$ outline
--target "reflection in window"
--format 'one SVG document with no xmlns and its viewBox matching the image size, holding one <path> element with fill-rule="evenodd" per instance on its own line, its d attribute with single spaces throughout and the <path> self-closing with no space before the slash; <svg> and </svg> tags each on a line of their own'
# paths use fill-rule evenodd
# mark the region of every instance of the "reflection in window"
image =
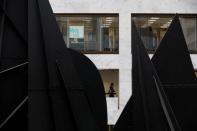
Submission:
<svg viewBox="0 0 197 131">
<path fill-rule="evenodd" d="M 189 49 L 191 53 L 197 53 L 197 17 L 195 18 L 182 18 L 180 19 L 181 21 L 182 26 L 184 35 L 185 35 L 186 43 L 187 41 L 188 49 Z"/>
<path fill-rule="evenodd" d="M 84 16 L 78 15 L 69 16 L 67 15 L 56 15 L 56 18 L 58 23 L 64 39 L 67 44 L 67 47 L 86 53 L 95 53 L 99 52 L 106 53 L 118 53 L 119 34 L 118 27 L 118 16 L 114 15 L 99 16 L 97 15 L 82 15 Z"/>
<path fill-rule="evenodd" d="M 138 31 L 147 50 L 151 53 L 152 53 L 156 50 L 165 34 L 172 21 L 173 17 L 173 15 L 144 15 L 146 16 L 141 15 L 137 15 L 133 17 L 132 17 L 137 27 Z M 180 18 L 181 23 L 184 35 L 189 49 L 191 53 L 197 53 L 197 16 L 188 17 L 187 15 L 181 15 Z"/>
</svg>

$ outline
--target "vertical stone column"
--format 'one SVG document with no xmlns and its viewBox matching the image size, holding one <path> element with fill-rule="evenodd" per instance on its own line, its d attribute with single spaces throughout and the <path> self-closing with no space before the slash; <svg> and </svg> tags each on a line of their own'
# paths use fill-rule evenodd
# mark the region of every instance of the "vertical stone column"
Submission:
<svg viewBox="0 0 197 131">
<path fill-rule="evenodd" d="M 120 13 L 119 14 L 119 110 L 117 114 L 116 119 L 117 119 L 128 101 L 131 95 L 132 89 L 131 85 L 132 87 L 131 69 L 131 16 L 130 12 L 122 12 Z"/>
</svg>

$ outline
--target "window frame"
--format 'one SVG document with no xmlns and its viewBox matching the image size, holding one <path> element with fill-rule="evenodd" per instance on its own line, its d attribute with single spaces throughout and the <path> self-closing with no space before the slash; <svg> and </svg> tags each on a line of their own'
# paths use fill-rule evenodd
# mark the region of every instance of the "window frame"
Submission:
<svg viewBox="0 0 197 131">
<path fill-rule="evenodd" d="M 98 17 L 96 16 L 101 17 L 117 17 L 118 21 L 118 50 L 116 51 L 78 51 L 84 54 L 119 54 L 120 41 L 119 38 L 119 14 L 117 13 L 54 13 L 55 17 L 57 16 L 59 17 L 63 16 L 64 17 Z"/>
</svg>

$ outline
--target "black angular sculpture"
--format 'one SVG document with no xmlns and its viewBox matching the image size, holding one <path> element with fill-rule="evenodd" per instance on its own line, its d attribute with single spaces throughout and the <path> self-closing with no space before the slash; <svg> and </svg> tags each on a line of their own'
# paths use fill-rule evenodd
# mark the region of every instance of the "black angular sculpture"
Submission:
<svg viewBox="0 0 197 131">
<path fill-rule="evenodd" d="M 133 107 L 133 101 L 132 97 L 131 97 L 125 107 L 123 111 L 118 119 L 118 120 L 115 125 L 113 129 L 113 131 L 133 131 L 132 124 L 133 126 L 133 120 L 132 116 L 134 115 L 132 115 L 133 111 L 132 113 L 133 109 L 132 111 Z"/>
<path fill-rule="evenodd" d="M 25 131 L 27 130 L 27 90 L 27 36 L 26 38 L 27 30 L 27 1 L 25 0 L 16 1 L 10 0 L 1 0 L 0 3 L 0 88 L 0 128 L 1 131 L 9 131 L 12 129 L 17 128 L 18 130 Z"/>
<path fill-rule="evenodd" d="M 1 63 L 1 67 L 0 71 L 2 71 L 5 69 L 11 68 L 22 63 L 28 62 L 27 61 L 27 35 L 27 2 L 26 0 L 22 0 L 19 2 L 14 1 L 10 0 L 2 0 L 0 4 L 1 18 L 0 39 Z"/>
<path fill-rule="evenodd" d="M 28 36 L 29 50 L 29 131 L 61 131 L 65 130 L 72 131 L 105 131 L 106 129 L 107 121 L 106 104 L 103 84 L 98 71 L 91 61 L 83 55 L 70 49 L 67 49 L 60 32 L 55 19 L 48 0 L 30 0 L 28 4 L 29 5 L 28 12 L 28 19 L 29 23 L 28 26 L 29 32 Z"/>
<path fill-rule="evenodd" d="M 197 96 L 197 81 L 192 63 L 191 61 L 190 54 L 187 48 L 186 42 L 184 36 L 178 16 L 177 17 L 176 15 L 171 24 L 154 55 L 152 59 L 152 61 L 157 71 L 157 73 L 159 77 L 169 99 L 171 105 L 183 131 L 196 131 L 197 129 L 196 120 L 197 122 L 197 102 L 196 104 Z"/>
<path fill-rule="evenodd" d="M 133 22 L 132 31 L 132 72 L 133 83 L 132 88 L 133 94 L 126 107 L 125 111 L 122 112 L 124 117 L 120 117 L 113 131 L 123 131 L 121 130 L 128 131 L 179 131 L 181 130 L 172 110 L 161 84 L 150 59 L 138 34 Z"/>
</svg>

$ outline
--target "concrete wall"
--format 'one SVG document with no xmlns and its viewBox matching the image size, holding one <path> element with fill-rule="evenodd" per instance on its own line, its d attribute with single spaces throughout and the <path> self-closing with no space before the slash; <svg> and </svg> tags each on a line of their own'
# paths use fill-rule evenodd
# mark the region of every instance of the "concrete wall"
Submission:
<svg viewBox="0 0 197 131">
<path fill-rule="evenodd" d="M 131 69 L 132 64 L 131 61 L 131 13 L 185 13 L 193 14 L 191 13 L 197 13 L 197 0 L 50 0 L 54 13 L 119 13 L 119 54 L 117 55 L 105 54 L 107 55 L 89 54 L 87 55 L 95 64 L 99 69 L 119 69 L 119 107 L 119 111 L 117 111 L 112 119 L 116 120 L 127 102 L 131 95 L 131 84 L 132 86 Z M 195 68 L 197 69 L 197 56 L 192 54 L 192 60 Z"/>
</svg>

